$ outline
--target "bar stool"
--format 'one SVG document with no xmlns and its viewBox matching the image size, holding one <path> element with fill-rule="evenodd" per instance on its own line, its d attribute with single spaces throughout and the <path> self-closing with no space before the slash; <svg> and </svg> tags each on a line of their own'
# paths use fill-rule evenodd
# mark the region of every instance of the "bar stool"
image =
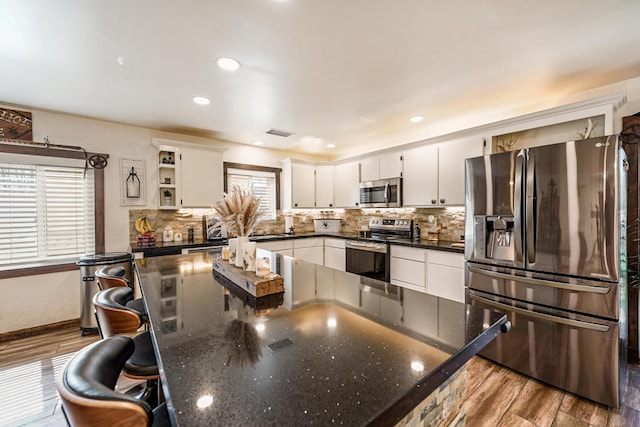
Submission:
<svg viewBox="0 0 640 427">
<path fill-rule="evenodd" d="M 104 267 L 96 271 L 95 275 L 97 279 L 98 287 L 103 290 L 115 287 L 131 287 L 129 281 L 124 277 L 126 273 L 125 268 L 119 265 L 113 265 Z M 146 323 L 148 319 L 146 312 L 143 299 L 142 298 L 132 299 L 127 304 L 127 306 L 143 314 L 144 319 Z"/>
<path fill-rule="evenodd" d="M 125 268 L 119 265 L 113 265 L 100 268 L 94 273 L 97 278 L 98 285 L 101 290 L 110 288 L 112 287 L 129 286 L 129 281 L 124 277 L 126 273 Z"/>
<path fill-rule="evenodd" d="M 127 378 L 146 380 L 148 385 L 145 393 L 149 399 L 153 399 L 153 391 L 157 388 L 158 401 L 162 401 L 161 390 L 158 385 L 159 373 L 150 333 L 148 330 L 138 334 L 139 329 L 145 324 L 143 313 L 131 308 L 127 304 L 133 297 L 133 290 L 128 287 L 116 287 L 100 291 L 94 296 L 93 301 L 96 311 L 96 316 L 100 333 L 103 338 L 107 338 L 116 335 L 124 334 L 132 336 L 135 346 L 135 351 L 126 362 L 122 371 Z"/>
<path fill-rule="evenodd" d="M 134 353 L 135 347 L 133 339 L 123 336 L 114 336 L 94 343 L 80 350 L 67 364 L 62 375 L 57 382 L 57 388 L 62 400 L 62 410 L 70 426 L 103 425 L 151 426 L 170 426 L 169 416 L 165 402 L 153 409 L 147 402 L 115 391 L 114 389 L 120 373 L 125 363 Z"/>
</svg>

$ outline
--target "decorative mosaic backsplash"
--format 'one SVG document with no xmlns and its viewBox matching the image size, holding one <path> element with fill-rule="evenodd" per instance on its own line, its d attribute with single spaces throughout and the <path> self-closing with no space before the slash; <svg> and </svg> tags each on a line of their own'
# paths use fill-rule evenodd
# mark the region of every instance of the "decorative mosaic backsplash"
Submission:
<svg viewBox="0 0 640 427">
<path fill-rule="evenodd" d="M 405 209 L 350 209 L 322 210 L 286 210 L 279 212 L 276 219 L 261 221 L 256 228 L 254 235 L 279 234 L 285 233 L 285 217 L 289 216 L 293 217 L 294 231 L 299 234 L 315 232 L 313 219 L 320 218 L 341 218 L 341 232 L 347 234 L 357 234 L 363 227 L 367 227 L 371 217 L 381 217 L 410 218 L 417 222 L 422 231 L 421 235 L 422 239 L 426 239 L 429 215 L 435 218 L 435 226 L 439 240 L 450 241 L 459 241 L 464 234 L 464 208 L 407 208 Z M 183 242 L 187 240 L 189 227 L 193 227 L 196 242 L 203 239 L 202 215 L 214 215 L 214 210 L 181 210 L 177 211 L 148 209 L 148 210 L 129 210 L 130 236 L 130 241 L 135 243 L 137 234 L 134 225 L 136 219 L 140 216 L 146 216 L 155 230 L 155 234 L 158 241 L 162 241 L 162 231 L 167 226 L 171 227 L 174 233 L 179 232 L 183 235 Z"/>
</svg>

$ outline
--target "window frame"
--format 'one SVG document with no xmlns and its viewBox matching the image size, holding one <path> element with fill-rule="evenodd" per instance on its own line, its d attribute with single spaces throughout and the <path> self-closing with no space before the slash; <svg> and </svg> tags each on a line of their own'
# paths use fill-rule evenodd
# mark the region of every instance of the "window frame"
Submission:
<svg viewBox="0 0 640 427">
<path fill-rule="evenodd" d="M 277 168 L 269 167 L 228 162 L 223 162 L 223 191 L 227 192 L 227 188 L 228 182 L 227 175 L 228 169 L 237 169 L 251 171 L 275 173 L 275 201 L 276 203 L 275 208 L 277 217 L 277 212 L 281 210 L 280 195 L 280 175 L 283 169 Z"/>
<path fill-rule="evenodd" d="M 20 154 L 25 155 L 63 158 L 84 160 L 93 155 L 100 155 L 107 159 L 109 158 L 109 154 L 77 151 L 45 147 L 38 145 L 29 146 L 27 142 L 23 143 L 19 141 L 6 143 L 0 142 L 0 153 Z M 94 168 L 94 183 L 95 203 L 94 207 L 95 225 L 95 253 L 104 253 L 105 248 L 104 229 L 105 222 L 104 207 L 104 169 L 100 169 Z M 75 263 L 57 263 L 39 266 L 18 268 L 5 270 L 0 270 L 0 279 L 29 276 L 33 275 L 44 274 L 74 270 L 78 268 Z"/>
</svg>

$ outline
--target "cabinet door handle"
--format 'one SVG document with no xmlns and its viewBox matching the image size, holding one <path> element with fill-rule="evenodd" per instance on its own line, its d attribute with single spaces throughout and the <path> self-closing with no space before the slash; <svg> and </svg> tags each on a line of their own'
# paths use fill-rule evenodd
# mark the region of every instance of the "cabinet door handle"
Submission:
<svg viewBox="0 0 640 427">
<path fill-rule="evenodd" d="M 437 200 L 436 199 L 432 199 L 431 201 L 432 202 L 430 203 L 435 205 L 437 202 Z"/>
<path fill-rule="evenodd" d="M 331 203 L 330 202 L 329 207 L 333 207 L 333 204 Z"/>
<path fill-rule="evenodd" d="M 445 203 L 445 199 L 443 198 L 441 198 L 440 201 L 440 203 Z"/>
<path fill-rule="evenodd" d="M 296 207 L 299 205 L 296 203 L 294 203 L 294 206 Z"/>
<path fill-rule="evenodd" d="M 359 206 L 359 202 L 357 202 L 356 201 L 355 206 Z"/>
</svg>

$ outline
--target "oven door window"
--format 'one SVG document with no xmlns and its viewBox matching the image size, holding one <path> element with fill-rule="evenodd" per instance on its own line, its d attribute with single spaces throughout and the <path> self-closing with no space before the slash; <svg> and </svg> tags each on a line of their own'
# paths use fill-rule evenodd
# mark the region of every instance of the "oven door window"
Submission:
<svg viewBox="0 0 640 427">
<path fill-rule="evenodd" d="M 386 257 L 385 253 L 364 250 L 349 248 L 346 251 L 346 271 L 352 273 L 382 281 L 386 281 L 385 267 Z"/>
</svg>

